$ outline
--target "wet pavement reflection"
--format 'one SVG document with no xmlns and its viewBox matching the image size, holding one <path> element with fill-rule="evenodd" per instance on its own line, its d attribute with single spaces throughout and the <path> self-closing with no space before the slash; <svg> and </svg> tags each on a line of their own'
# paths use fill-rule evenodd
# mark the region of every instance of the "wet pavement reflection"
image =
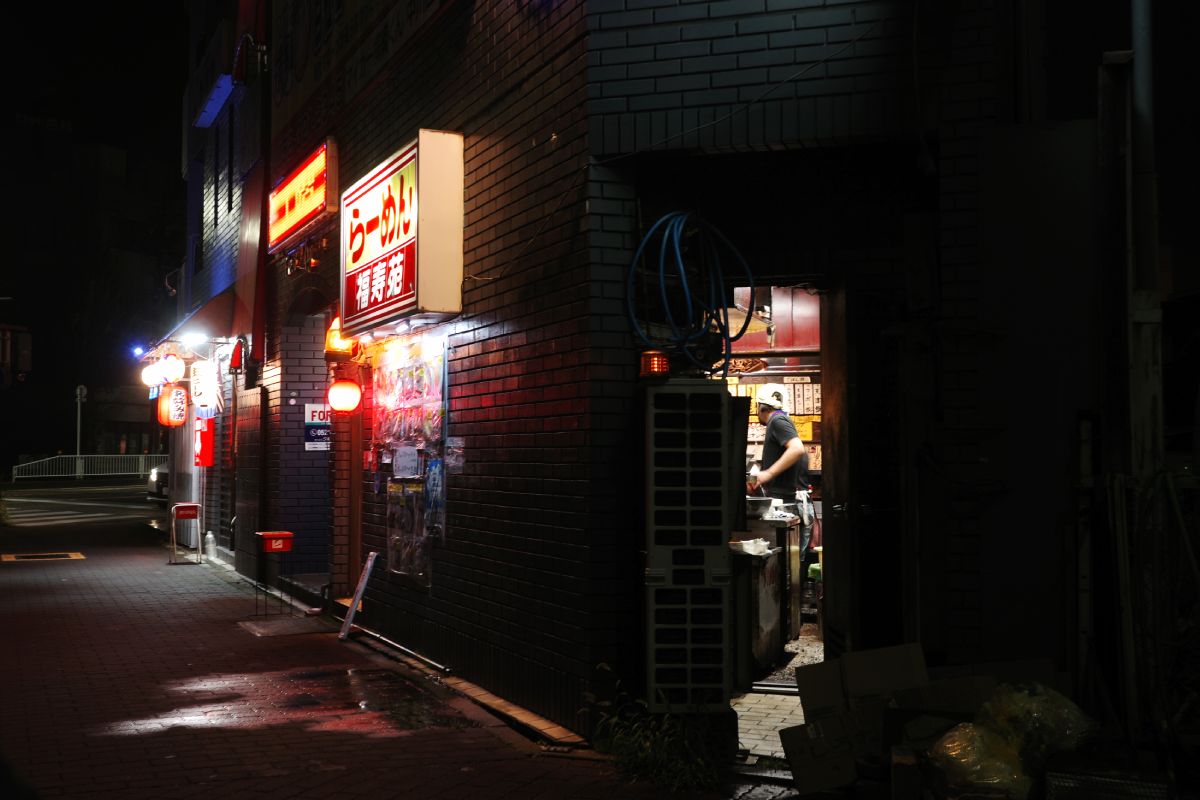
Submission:
<svg viewBox="0 0 1200 800">
<path fill-rule="evenodd" d="M 477 724 L 412 683 L 387 670 L 338 669 L 226 674 L 168 683 L 166 691 L 194 702 L 152 716 L 115 722 L 94 731 L 100 735 L 127 736 L 161 732 L 169 728 L 214 727 L 252 729 L 288 723 L 301 725 L 310 731 L 339 731 L 377 738 L 403 735 L 405 731 L 435 728 L 466 729 Z"/>
</svg>

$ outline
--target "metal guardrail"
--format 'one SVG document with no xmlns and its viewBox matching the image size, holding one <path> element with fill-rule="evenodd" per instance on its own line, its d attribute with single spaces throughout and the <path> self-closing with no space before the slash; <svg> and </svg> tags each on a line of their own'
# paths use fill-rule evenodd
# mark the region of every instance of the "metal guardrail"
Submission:
<svg viewBox="0 0 1200 800">
<path fill-rule="evenodd" d="M 129 475 L 148 476 L 151 469 L 167 465 L 167 456 L 160 454 L 150 455 L 59 455 L 13 466 L 12 480 L 47 478 L 80 478 L 111 477 Z"/>
</svg>

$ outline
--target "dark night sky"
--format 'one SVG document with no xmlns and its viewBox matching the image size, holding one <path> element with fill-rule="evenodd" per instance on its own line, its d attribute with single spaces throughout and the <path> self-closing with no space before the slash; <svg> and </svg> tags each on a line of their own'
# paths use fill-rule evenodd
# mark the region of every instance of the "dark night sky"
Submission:
<svg viewBox="0 0 1200 800">
<path fill-rule="evenodd" d="M 6 184 L 24 195 L 7 217 L 11 261 L 0 272 L 0 306 L 0 321 L 28 326 L 34 337 L 33 371 L 23 386 L 0 394 L 6 417 L 31 418 L 38 424 L 8 431 L 0 445 L 0 465 L 11 451 L 54 450 L 67 438 L 74 449 L 74 386 L 79 382 L 97 390 L 136 381 L 136 364 L 127 356 L 131 343 L 161 335 L 174 315 L 174 305 L 161 286 L 164 273 L 178 266 L 183 254 L 184 185 L 180 175 L 181 107 L 187 72 L 187 5 L 179 2 L 139 2 L 116 5 L 94 4 L 68 7 L 47 2 L 22 8 L 22 26 L 11 29 L 4 57 L 13 150 Z M 29 442 L 33 428 L 44 444 Z"/>
<path fill-rule="evenodd" d="M 66 10 L 51 3 L 34 7 L 35 18 L 5 51 L 6 73 L 11 77 L 12 139 L 17 149 L 10 173 L 26 199 L 29 219 L 8 218 L 18 228 L 18 263 L 0 273 L 0 296 L 14 296 L 0 308 L 2 318 L 34 328 L 38 378 L 45 379 L 43 356 L 55 353 L 62 340 L 64 321 L 91 333 L 82 375 L 54 375 L 70 384 L 78 379 L 119 380 L 119 374 L 106 374 L 100 362 L 115 342 L 96 341 L 96 335 L 135 337 L 151 334 L 162 297 L 151 289 L 161 283 L 164 260 L 177 265 L 182 255 L 182 203 L 184 184 L 180 178 L 180 111 L 187 71 L 185 6 L 174 2 L 122 4 L 120 17 L 107 12 L 110 7 L 91 5 Z M 139 285 L 139 272 L 150 276 Z"/>
<path fill-rule="evenodd" d="M 146 150 L 178 160 L 181 98 L 186 78 L 186 5 L 178 2 L 132 2 L 113 7 L 96 4 L 73 7 L 69 12 L 54 4 L 37 4 L 23 9 L 22 17 L 33 15 L 37 22 L 26 27 L 29 36 L 18 33 L 5 55 L 9 75 L 20 76 L 10 86 L 14 96 L 14 106 L 21 111 L 66 117 L 76 125 L 79 136 Z"/>
</svg>

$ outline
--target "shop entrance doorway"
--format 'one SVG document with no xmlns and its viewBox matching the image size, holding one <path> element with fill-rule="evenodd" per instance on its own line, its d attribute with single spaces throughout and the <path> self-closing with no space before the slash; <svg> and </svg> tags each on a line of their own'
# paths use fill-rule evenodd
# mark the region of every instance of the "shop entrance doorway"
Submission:
<svg viewBox="0 0 1200 800">
<path fill-rule="evenodd" d="M 748 486 L 756 484 L 759 472 L 765 469 L 764 451 L 769 459 L 782 442 L 771 445 L 767 439 L 797 435 L 803 452 L 796 465 L 794 491 L 789 474 L 748 492 L 746 522 L 731 538 L 742 543 L 743 551 L 733 550 L 736 602 L 741 607 L 735 657 L 735 681 L 739 690 L 794 691 L 794 666 L 823 660 L 822 451 L 823 415 L 819 296 L 802 287 L 774 286 L 734 290 L 734 309 L 752 319 L 746 333 L 734 346 L 734 354 L 726 380 L 730 394 L 748 398 L 745 468 Z M 763 396 L 775 403 L 769 414 L 784 416 L 765 425 L 758 412 Z M 770 506 L 752 495 L 764 495 L 775 494 Z"/>
</svg>

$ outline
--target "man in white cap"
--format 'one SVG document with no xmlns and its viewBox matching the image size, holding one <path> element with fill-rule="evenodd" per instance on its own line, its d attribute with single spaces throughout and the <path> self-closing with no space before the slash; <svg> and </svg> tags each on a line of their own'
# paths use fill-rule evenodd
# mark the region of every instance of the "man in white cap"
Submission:
<svg viewBox="0 0 1200 800">
<path fill-rule="evenodd" d="M 800 481 L 801 460 L 805 453 L 805 448 L 790 417 L 783 408 L 783 387 L 773 384 L 765 384 L 756 395 L 758 419 L 766 428 L 760 471 L 747 482 L 747 491 L 756 495 L 761 487 L 769 496 L 778 498 L 787 503 L 795 503 Z"/>
</svg>

